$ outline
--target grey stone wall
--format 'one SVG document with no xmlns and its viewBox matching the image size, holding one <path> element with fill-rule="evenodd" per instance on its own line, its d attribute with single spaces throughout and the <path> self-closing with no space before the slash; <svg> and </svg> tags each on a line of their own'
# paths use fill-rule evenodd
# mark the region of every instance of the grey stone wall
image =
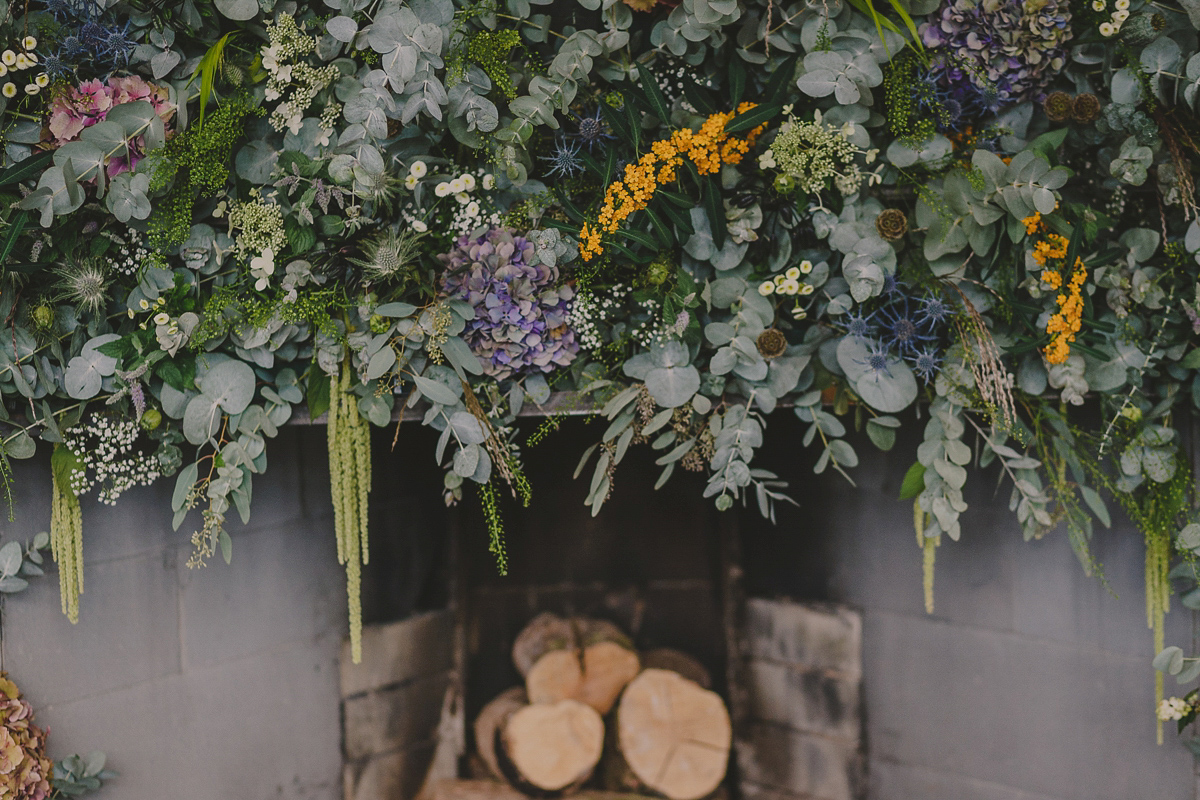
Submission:
<svg viewBox="0 0 1200 800">
<path fill-rule="evenodd" d="M 791 480 L 801 509 L 781 509 L 780 524 L 770 529 L 742 513 L 748 588 L 753 596 L 844 602 L 861 614 L 868 797 L 874 800 L 1119 800 L 1197 797 L 1192 758 L 1169 732 L 1164 747 L 1154 745 L 1150 633 L 1144 628 L 1141 537 L 1125 523 L 1098 534 L 1095 548 L 1110 587 L 1083 575 L 1061 532 L 1026 544 L 1007 511 L 1007 491 L 994 496 L 995 476 L 972 476 L 962 543 L 944 543 L 938 554 L 935 615 L 922 610 L 920 554 L 913 539 L 910 506 L 895 500 L 914 442 L 902 443 L 895 454 L 872 455 L 864 442 L 857 491 L 835 476 L 815 476 L 798 443 L 802 430 L 783 414 L 772 417 L 765 460 Z M 323 429 L 289 430 L 269 446 L 270 471 L 255 482 L 253 524 L 234 527 L 234 563 L 215 562 L 202 571 L 187 570 L 188 532 L 170 530 L 169 484 L 131 492 L 118 507 L 85 506 L 86 585 L 79 625 L 71 626 L 61 614 L 53 575 L 4 602 L 0 667 L 9 671 L 36 706 L 56 755 L 102 748 L 121 775 L 102 797 L 141 800 L 171 797 L 241 800 L 340 798 L 343 790 L 338 654 L 345 625 L 344 581 L 332 538 Z M 393 454 L 390 430 L 375 442 L 376 473 L 372 568 L 365 585 L 368 621 L 383 622 L 444 604 L 444 526 L 437 514 L 439 473 L 430 467 L 431 443 L 406 427 Z M 527 453 L 536 462 L 534 515 L 563 538 L 579 537 L 573 569 L 586 576 L 616 528 L 629 547 L 614 564 L 647 558 L 643 483 L 657 475 L 649 454 L 631 453 L 619 472 L 612 507 L 594 522 L 580 505 L 587 486 L 567 478 L 578 453 L 603 430 L 573 422 L 553 441 Z M 27 538 L 48 524 L 48 465 L 43 461 L 17 465 L 17 522 L 0 522 L 1 539 Z M 699 513 L 700 479 L 682 474 L 651 508 L 655 522 L 673 518 L 699 550 L 709 546 L 709 525 Z M 1192 642 L 1192 618 L 1176 607 L 1169 617 L 1169 640 Z M 530 554 L 515 540 L 509 548 L 515 565 L 559 561 Z M 483 551 L 487 537 L 468 518 L 463 546 Z"/>
</svg>

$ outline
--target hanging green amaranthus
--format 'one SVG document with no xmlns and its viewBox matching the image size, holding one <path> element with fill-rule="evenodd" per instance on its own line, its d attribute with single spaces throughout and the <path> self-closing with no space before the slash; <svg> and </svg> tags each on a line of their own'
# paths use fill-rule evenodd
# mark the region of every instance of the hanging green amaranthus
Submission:
<svg viewBox="0 0 1200 800">
<path fill-rule="evenodd" d="M 362 618 L 361 595 L 361 566 L 368 563 L 368 501 L 371 479 L 370 433 L 368 423 L 360 416 L 356 397 L 351 392 L 353 369 L 345 364 L 339 376 L 331 379 L 327 432 L 332 498 L 335 517 L 335 532 L 339 562 L 346 567 L 352 661 L 360 664 Z"/>
<path fill-rule="evenodd" d="M 70 476 L 76 463 L 75 456 L 63 444 L 56 444 L 51 461 L 52 471 L 52 501 L 50 529 L 52 556 L 59 569 L 60 594 L 62 611 L 73 624 L 78 623 L 79 597 L 84 588 L 82 526 L 82 516 L 80 503 L 70 483 Z"/>
</svg>

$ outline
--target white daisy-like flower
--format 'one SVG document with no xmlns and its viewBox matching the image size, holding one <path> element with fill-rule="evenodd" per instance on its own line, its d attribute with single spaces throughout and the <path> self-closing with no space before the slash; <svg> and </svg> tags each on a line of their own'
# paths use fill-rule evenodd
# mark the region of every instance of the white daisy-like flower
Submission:
<svg viewBox="0 0 1200 800">
<path fill-rule="evenodd" d="M 470 217 L 474 217 L 478 215 L 480 211 L 480 207 L 478 202 L 472 201 L 466 206 L 466 214 Z"/>
<path fill-rule="evenodd" d="M 422 220 L 415 220 L 411 225 L 412 229 L 417 232 L 422 233 L 428 231 L 428 225 Z"/>
<path fill-rule="evenodd" d="M 422 160 L 417 160 L 412 163 L 409 168 L 409 174 L 415 179 L 421 179 L 427 174 L 428 170 L 427 164 Z"/>
<path fill-rule="evenodd" d="M 446 182 L 440 182 L 435 188 L 435 193 L 437 197 L 445 197 L 451 194 L 452 190 L 450 184 Z"/>
<path fill-rule="evenodd" d="M 462 178 L 455 178 L 449 182 L 449 185 L 451 193 L 457 194 L 465 191 L 465 185 Z"/>
<path fill-rule="evenodd" d="M 24 70 L 30 67 L 31 63 L 25 53 L 17 54 L 15 65 L 18 70 Z"/>
<path fill-rule="evenodd" d="M 761 283 L 758 288 L 759 295 L 768 296 L 775 292 L 775 284 L 769 280 Z"/>
<path fill-rule="evenodd" d="M 1117 29 L 1111 22 L 1104 22 L 1099 25 L 1099 31 L 1103 37 L 1110 37 L 1116 33 Z"/>
<path fill-rule="evenodd" d="M 791 267 L 784 273 L 786 278 L 789 280 L 799 280 L 801 273 L 798 267 Z"/>
<path fill-rule="evenodd" d="M 17 56 L 13 50 L 9 49 L 0 54 L 0 62 L 10 67 L 16 64 Z"/>
<path fill-rule="evenodd" d="M 782 293 L 789 295 L 796 295 L 800 290 L 800 284 L 794 280 L 785 280 L 780 288 Z"/>
<path fill-rule="evenodd" d="M 799 294 L 804 296 L 811 295 L 815 291 L 815 287 L 809 284 L 800 284 Z"/>
<path fill-rule="evenodd" d="M 50 79 L 48 74 L 44 73 L 39 75 L 35 78 L 35 83 L 40 87 L 44 88 L 49 85 Z"/>
<path fill-rule="evenodd" d="M 22 41 L 22 45 L 25 50 L 32 50 L 37 47 L 38 41 L 34 36 L 26 36 Z"/>
<path fill-rule="evenodd" d="M 1130 12 L 1127 10 L 1118 10 L 1113 12 L 1112 19 L 1115 23 L 1123 23 L 1130 16 Z"/>
<path fill-rule="evenodd" d="M 482 176 L 482 186 L 484 190 L 490 190 L 494 188 L 496 184 L 495 175 L 488 173 Z"/>
<path fill-rule="evenodd" d="M 34 96 L 40 93 L 41 87 L 34 83 L 30 83 L 32 84 L 27 84 L 24 88 L 25 93 L 30 96 Z"/>
<path fill-rule="evenodd" d="M 476 187 L 476 180 L 474 176 L 468 173 L 465 173 L 459 177 L 463 182 L 465 192 L 472 192 Z"/>
<path fill-rule="evenodd" d="M 156 325 L 167 325 L 170 321 L 170 317 L 166 312 L 161 312 L 153 317 L 153 320 Z"/>
<path fill-rule="evenodd" d="M 471 197 L 466 191 L 460 191 L 455 194 L 455 198 L 460 205 L 466 205 L 471 202 Z"/>
<path fill-rule="evenodd" d="M 404 177 L 404 184 L 406 188 L 410 190 L 414 190 L 418 184 L 418 180 L 416 176 L 410 174 Z"/>
<path fill-rule="evenodd" d="M 797 266 L 802 274 L 808 274 L 812 272 L 813 266 L 812 262 L 808 260 L 804 260 Z"/>
</svg>

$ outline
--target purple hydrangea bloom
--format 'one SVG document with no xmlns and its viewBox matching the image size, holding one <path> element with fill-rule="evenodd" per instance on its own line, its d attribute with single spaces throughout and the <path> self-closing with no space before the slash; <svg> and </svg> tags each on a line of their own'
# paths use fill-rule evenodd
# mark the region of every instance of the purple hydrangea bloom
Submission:
<svg viewBox="0 0 1200 800">
<path fill-rule="evenodd" d="M 575 292 L 568 284 L 559 285 L 559 268 L 539 263 L 533 243 L 508 228 L 494 227 L 478 238 L 460 237 L 452 251 L 439 257 L 447 269 L 442 278 L 442 289 L 449 296 L 464 300 L 475 308 L 475 319 L 468 321 L 463 337 L 483 363 L 485 373 L 499 380 L 523 373 L 548 372 L 571 363 L 580 350 L 575 331 L 569 325 L 570 304 Z"/>
<path fill-rule="evenodd" d="M 1047 84 L 1066 64 L 1066 44 L 1072 38 L 1070 9 L 1066 0 L 949 0 L 921 29 L 922 39 L 929 48 L 943 48 L 952 57 L 941 64 L 941 82 L 949 88 L 970 84 L 993 95 L 990 111 L 1024 100 L 1039 100 Z"/>
</svg>

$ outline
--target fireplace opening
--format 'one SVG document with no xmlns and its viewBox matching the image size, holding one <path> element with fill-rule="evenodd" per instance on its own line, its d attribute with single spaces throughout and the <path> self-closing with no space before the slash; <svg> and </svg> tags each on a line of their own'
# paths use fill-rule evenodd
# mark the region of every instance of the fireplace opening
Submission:
<svg viewBox="0 0 1200 800">
<path fill-rule="evenodd" d="M 695 499 L 702 490 L 703 474 L 683 473 L 655 492 L 654 451 L 632 449 L 616 473 L 612 497 L 597 518 L 583 504 L 587 481 L 570 479 L 575 466 L 533 446 L 524 455 L 535 494 L 532 508 L 504 504 L 508 573 L 502 576 L 488 548 L 484 519 L 470 496 L 455 509 L 411 508 L 377 481 L 374 493 L 393 507 L 373 539 L 368 576 L 362 665 L 341 659 L 346 800 L 425 797 L 434 800 L 505 800 L 599 791 L 694 800 L 698 797 L 845 800 L 862 796 L 861 623 L 857 614 L 844 606 L 747 596 L 738 514 L 722 514 Z M 674 728 L 702 727 L 694 733 L 653 735 L 702 739 L 696 759 L 653 770 L 692 773 L 671 783 L 639 775 L 620 750 L 638 710 L 685 695 L 696 710 Z M 604 674 L 620 675 L 611 706 L 591 701 L 588 689 L 529 687 L 529 666 L 514 658 L 514 644 L 533 620 L 557 620 L 559 634 L 546 635 L 566 671 L 550 680 L 557 686 L 587 672 L 588 646 L 600 640 L 620 643 L 634 661 L 609 648 Z M 572 418 L 563 423 L 554 453 L 581 452 L 603 432 L 600 424 Z M 495 698 L 509 697 L 509 715 L 526 704 L 549 706 L 521 713 L 511 733 L 504 725 L 476 726 L 481 713 L 495 715 Z M 712 790 L 695 776 L 720 748 L 723 724 L 728 747 Z M 556 748 L 584 762 L 580 769 L 553 764 Z M 582 739 L 577 748 L 555 745 L 560 735 Z M 586 762 L 597 747 L 600 753 L 592 770 Z"/>
</svg>

